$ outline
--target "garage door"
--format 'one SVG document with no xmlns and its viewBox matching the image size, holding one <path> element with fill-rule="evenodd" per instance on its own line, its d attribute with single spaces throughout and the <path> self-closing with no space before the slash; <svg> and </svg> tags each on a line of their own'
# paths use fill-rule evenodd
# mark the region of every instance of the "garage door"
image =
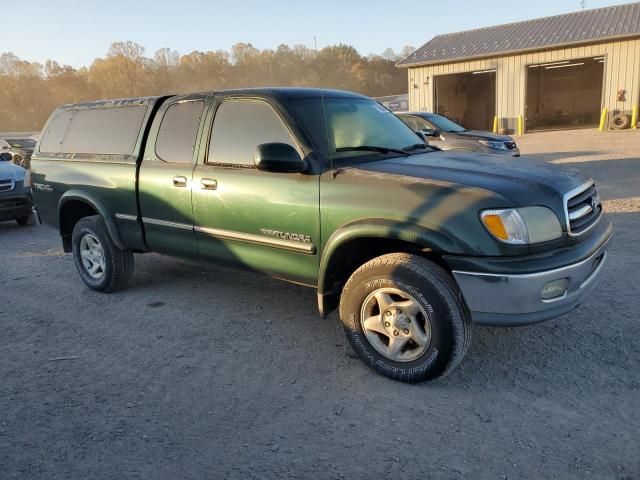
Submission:
<svg viewBox="0 0 640 480">
<path fill-rule="evenodd" d="M 496 92 L 496 81 L 495 70 L 486 70 L 456 74 L 440 75 L 434 77 L 434 97 L 435 112 L 451 119 L 469 129 L 476 130 L 491 130 L 493 126 L 493 119 L 495 114 Z"/>
<path fill-rule="evenodd" d="M 601 103 L 604 65 L 604 57 L 562 61 L 527 66 L 526 127 L 528 131 L 551 129 L 594 127 L 599 123 Z"/>
</svg>

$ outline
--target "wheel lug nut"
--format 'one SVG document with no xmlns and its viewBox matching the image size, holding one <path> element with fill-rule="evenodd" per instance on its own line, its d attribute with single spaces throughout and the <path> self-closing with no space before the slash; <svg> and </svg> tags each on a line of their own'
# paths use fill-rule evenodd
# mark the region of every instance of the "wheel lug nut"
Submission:
<svg viewBox="0 0 640 480">
<path fill-rule="evenodd" d="M 406 321 L 406 323 L 411 323 L 411 319 L 409 318 L 407 318 Z"/>
<path fill-rule="evenodd" d="M 390 325 L 390 322 L 386 322 L 384 323 L 385 327 L 390 327 L 391 323 Z"/>
<path fill-rule="evenodd" d="M 398 336 L 399 334 L 400 333 L 396 330 L 394 330 L 393 334 L 394 336 Z"/>
<path fill-rule="evenodd" d="M 387 311 L 386 314 L 386 316 L 390 316 L 393 314 L 389 311 Z"/>
<path fill-rule="evenodd" d="M 403 332 L 408 335 L 409 334 L 409 330 L 408 329 L 404 329 Z"/>
</svg>

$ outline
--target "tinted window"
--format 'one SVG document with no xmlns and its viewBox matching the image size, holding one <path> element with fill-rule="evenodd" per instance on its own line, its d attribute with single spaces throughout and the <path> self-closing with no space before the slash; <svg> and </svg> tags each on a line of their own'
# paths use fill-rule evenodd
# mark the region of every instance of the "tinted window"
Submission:
<svg viewBox="0 0 640 480">
<path fill-rule="evenodd" d="M 139 106 L 76 110 L 69 129 L 62 145 L 62 153 L 106 154 L 119 155 L 129 155 L 133 153 L 146 112 L 147 106 Z"/>
<path fill-rule="evenodd" d="M 14 148 L 23 149 L 32 149 L 36 146 L 36 141 L 32 139 L 10 139 L 6 141 Z"/>
<path fill-rule="evenodd" d="M 73 115 L 73 111 L 67 110 L 58 113 L 49 123 L 46 130 L 43 133 L 39 148 L 40 152 L 57 153 L 61 152 L 63 140 L 70 126 Z"/>
<path fill-rule="evenodd" d="M 407 116 L 400 116 L 399 118 L 408 126 L 412 129 L 412 130 L 417 131 L 420 129 L 418 125 L 417 121 L 415 117 Z"/>
<path fill-rule="evenodd" d="M 188 163 L 192 162 L 197 133 L 204 107 L 204 103 L 200 101 L 189 101 L 187 102 L 182 102 L 171 105 L 164 115 L 160 128 L 156 143 L 156 153 L 158 157 L 167 162 Z"/>
<path fill-rule="evenodd" d="M 265 102 L 255 101 L 228 101 L 221 104 L 216 113 L 209 151 L 209 162 L 216 163 L 246 165 L 253 165 L 255 153 L 258 145 L 275 142 L 289 144 L 297 148 L 295 143 L 289 131 L 273 108 Z"/>
<path fill-rule="evenodd" d="M 428 120 L 435 125 L 438 130 L 446 132 L 461 132 L 465 131 L 465 128 L 454 122 L 446 117 L 439 115 L 428 115 Z"/>
</svg>

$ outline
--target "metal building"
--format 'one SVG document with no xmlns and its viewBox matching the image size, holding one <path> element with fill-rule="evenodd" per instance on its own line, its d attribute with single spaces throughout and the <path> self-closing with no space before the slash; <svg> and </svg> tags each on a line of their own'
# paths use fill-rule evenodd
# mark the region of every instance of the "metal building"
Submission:
<svg viewBox="0 0 640 480">
<path fill-rule="evenodd" d="M 640 96 L 640 2 L 436 36 L 397 64 L 408 69 L 409 109 L 442 113 L 470 128 L 520 133 L 548 129 L 598 127 L 602 129 L 635 127 Z"/>
</svg>

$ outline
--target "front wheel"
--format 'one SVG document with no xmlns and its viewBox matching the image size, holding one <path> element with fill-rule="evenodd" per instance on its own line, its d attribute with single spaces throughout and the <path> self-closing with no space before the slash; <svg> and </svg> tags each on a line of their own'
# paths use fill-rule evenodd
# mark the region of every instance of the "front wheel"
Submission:
<svg viewBox="0 0 640 480">
<path fill-rule="evenodd" d="M 72 235 L 72 249 L 75 265 L 84 283 L 93 290 L 104 292 L 111 292 L 125 287 L 132 275 L 134 266 L 133 253 L 129 250 L 121 250 L 113 243 L 108 233 L 104 222 L 100 216 L 83 217 L 75 226 Z"/>
<path fill-rule="evenodd" d="M 366 364 L 378 372 L 393 379 L 414 383 L 444 376 L 454 369 L 464 357 L 471 340 L 471 319 L 468 310 L 452 277 L 438 265 L 420 256 L 401 253 L 382 255 L 366 263 L 353 273 L 343 290 L 340 302 L 340 316 L 347 338 L 357 354 Z"/>
</svg>

